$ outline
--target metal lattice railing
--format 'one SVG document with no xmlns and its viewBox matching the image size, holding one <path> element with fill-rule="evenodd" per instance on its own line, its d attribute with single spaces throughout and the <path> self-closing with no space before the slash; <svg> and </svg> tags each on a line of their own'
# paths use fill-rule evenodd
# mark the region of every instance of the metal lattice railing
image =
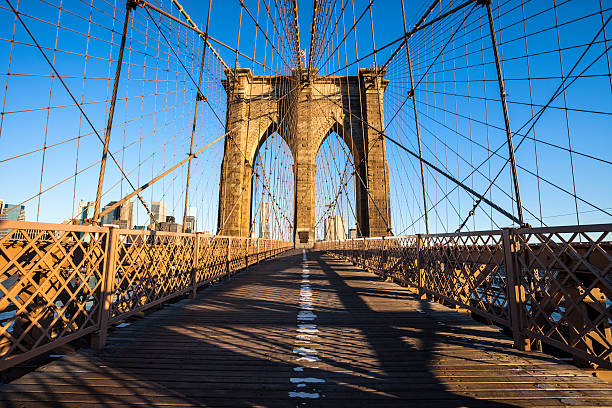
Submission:
<svg viewBox="0 0 612 408">
<path fill-rule="evenodd" d="M 97 227 L 9 221 L 1 221 L 0 226 L 0 370 L 27 360 L 75 339 L 92 333 L 93 346 L 100 347 L 104 344 L 109 325 L 174 297 L 189 293 L 195 294 L 197 288 L 271 257 L 293 247 L 292 243 L 282 241 L 168 232 L 124 230 L 110 227 Z"/>
<path fill-rule="evenodd" d="M 612 224 L 586 226 L 507 229 L 492 231 L 361 239 L 317 243 L 317 248 L 349 260 L 363 267 L 392 278 L 411 287 L 421 295 L 448 304 L 463 308 L 511 330 L 517 348 L 528 350 L 540 348 L 542 343 L 572 354 L 577 364 L 612 368 Z"/>
</svg>

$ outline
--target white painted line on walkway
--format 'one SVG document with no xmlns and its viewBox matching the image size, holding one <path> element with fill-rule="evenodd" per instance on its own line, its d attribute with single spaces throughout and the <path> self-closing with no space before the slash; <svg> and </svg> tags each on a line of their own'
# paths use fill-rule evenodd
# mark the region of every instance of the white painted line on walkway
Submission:
<svg viewBox="0 0 612 408">
<path fill-rule="evenodd" d="M 313 304 L 314 294 L 311 286 L 309 265 L 305 249 L 304 248 L 303 253 L 302 272 L 300 286 L 300 309 L 297 315 L 296 343 L 300 343 L 300 346 L 294 347 L 293 353 L 297 355 L 296 361 L 307 365 L 294 367 L 292 371 L 303 372 L 305 368 L 316 369 L 318 367 L 307 364 L 321 361 L 317 356 L 318 352 L 311 340 L 318 337 L 319 330 L 314 322 L 317 318 Z M 290 383 L 295 385 L 296 388 L 303 389 L 307 387 L 311 387 L 316 384 L 325 383 L 324 379 L 313 377 L 290 377 Z M 298 391 L 289 392 L 289 397 L 294 398 L 309 399 L 320 398 L 320 394 L 314 389 L 307 389 L 312 392 Z M 302 323 L 304 322 L 313 322 L 311 323 Z"/>
</svg>

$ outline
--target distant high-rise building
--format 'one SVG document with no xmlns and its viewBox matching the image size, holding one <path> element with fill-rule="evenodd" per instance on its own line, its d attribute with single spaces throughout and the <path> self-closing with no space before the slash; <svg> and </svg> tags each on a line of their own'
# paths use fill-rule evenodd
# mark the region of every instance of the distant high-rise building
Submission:
<svg viewBox="0 0 612 408">
<path fill-rule="evenodd" d="M 25 205 L 19 205 L 4 203 L 4 201 L 0 199 L 0 220 L 19 221 L 25 221 Z"/>
<path fill-rule="evenodd" d="M 133 213 L 132 202 L 129 201 L 118 206 L 106 215 L 102 217 L 101 222 L 102 225 L 116 225 L 123 229 L 132 229 L 133 225 Z M 115 204 L 116 204 L 116 201 L 112 201 L 104 207 L 102 211 Z"/>
<path fill-rule="evenodd" d="M 346 232 L 344 219 L 338 215 L 334 215 L 336 216 L 331 216 L 325 219 L 325 236 L 324 240 L 328 241 L 337 240 L 346 240 Z"/>
<path fill-rule="evenodd" d="M 357 230 L 356 228 L 353 228 L 349 229 L 349 239 L 355 239 L 359 236 L 357 234 Z"/>
<path fill-rule="evenodd" d="M 260 238 L 271 239 L 270 226 L 270 202 L 262 202 L 261 205 L 260 213 L 259 236 Z"/>
<path fill-rule="evenodd" d="M 0 221 L 25 221 L 25 206 L 22 205 L 16 206 L 12 204 L 5 204 L 3 200 L 0 200 Z M 0 229 L 0 238 L 6 236 L 10 231 L 9 229 Z"/>
<path fill-rule="evenodd" d="M 187 233 L 191 233 L 195 231 L 195 224 L 196 220 L 195 216 L 189 215 L 185 217 L 184 226 L 184 232 Z"/>
<path fill-rule="evenodd" d="M 8 219 L 7 214 L 5 214 L 3 213 L 4 207 L 4 202 L 1 198 L 0 200 L 0 221 L 3 221 Z M 0 229 L 0 238 L 2 238 L 8 234 L 9 230 L 7 229 Z"/>
<path fill-rule="evenodd" d="M 151 204 L 151 212 L 155 220 L 159 223 L 166 222 L 167 207 L 165 203 L 162 201 L 153 201 Z M 153 222 L 150 223 L 154 224 Z"/>
<path fill-rule="evenodd" d="M 181 224 L 177 224 L 175 221 L 175 217 L 173 216 L 166 216 L 166 220 L 163 222 L 159 223 L 159 231 L 176 232 L 182 232 L 183 228 Z"/>
<path fill-rule="evenodd" d="M 87 202 L 81 201 L 78 207 L 76 216 L 77 224 L 84 224 L 85 220 L 93 218 L 95 205 L 95 202 Z"/>
</svg>

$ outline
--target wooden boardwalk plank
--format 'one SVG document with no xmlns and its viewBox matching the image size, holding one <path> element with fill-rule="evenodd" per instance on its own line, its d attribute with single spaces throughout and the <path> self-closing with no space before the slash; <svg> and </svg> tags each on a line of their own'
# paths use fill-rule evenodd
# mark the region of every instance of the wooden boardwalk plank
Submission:
<svg viewBox="0 0 612 408">
<path fill-rule="evenodd" d="M 484 325 L 441 305 L 420 300 L 408 290 L 325 255 L 309 252 L 305 261 L 302 252 L 294 252 L 242 273 L 228 281 L 201 291 L 195 300 L 184 300 L 111 333 L 108 346 L 99 353 L 85 350 L 66 356 L 0 388 L 0 407 L 97 407 L 149 406 L 164 407 L 219 406 L 385 406 L 462 407 L 569 406 L 612 406 L 612 385 L 547 355 L 512 350 L 512 342 L 495 328 Z"/>
</svg>

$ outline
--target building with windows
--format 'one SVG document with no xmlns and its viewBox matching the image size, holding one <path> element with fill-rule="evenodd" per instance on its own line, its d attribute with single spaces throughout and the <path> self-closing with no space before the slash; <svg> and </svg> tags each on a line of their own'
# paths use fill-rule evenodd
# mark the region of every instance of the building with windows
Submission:
<svg viewBox="0 0 612 408">
<path fill-rule="evenodd" d="M 182 225 L 175 222 L 175 217 L 173 216 L 166 216 L 166 220 L 163 222 L 159 223 L 159 231 L 174 232 L 182 232 Z"/>
<path fill-rule="evenodd" d="M 270 202 L 261 202 L 260 216 L 259 233 L 259 238 L 271 239 L 270 226 Z"/>
<path fill-rule="evenodd" d="M 86 220 L 93 218 L 95 205 L 95 202 L 88 202 L 80 201 L 75 218 L 75 224 L 80 224 L 78 225 L 84 224 Z"/>
<path fill-rule="evenodd" d="M 195 232 L 196 218 L 195 216 L 189 215 L 185 217 L 184 226 L 184 232 L 189 233 Z"/>
<path fill-rule="evenodd" d="M 25 221 L 25 205 L 19 205 L 4 203 L 4 201 L 0 199 L 0 220 L 19 221 Z"/>
<path fill-rule="evenodd" d="M 25 206 L 23 205 L 5 204 L 3 200 L 0 199 L 0 221 L 25 221 Z M 6 236 L 10 230 L 8 229 L 0 229 L 0 238 Z"/>
<path fill-rule="evenodd" d="M 324 241 L 342 240 L 346 240 L 346 233 L 345 222 L 342 216 L 337 215 L 333 216 L 333 215 L 325 219 L 325 225 L 324 223 L 325 230 L 324 235 L 325 233 Z"/>
<path fill-rule="evenodd" d="M 159 223 L 161 223 L 166 222 L 167 210 L 167 205 L 162 201 L 152 201 L 151 206 L 151 212 L 155 220 Z M 151 229 L 155 229 L 153 224 Z M 154 224 L 153 222 L 150 223 Z"/>
<path fill-rule="evenodd" d="M 132 229 L 133 225 L 133 203 L 128 201 L 118 206 L 111 211 L 107 214 L 102 217 L 101 221 L 101 225 L 116 225 L 122 229 Z M 103 208 L 102 212 L 106 209 L 112 206 L 118 202 L 115 201 L 111 201 Z"/>
</svg>

